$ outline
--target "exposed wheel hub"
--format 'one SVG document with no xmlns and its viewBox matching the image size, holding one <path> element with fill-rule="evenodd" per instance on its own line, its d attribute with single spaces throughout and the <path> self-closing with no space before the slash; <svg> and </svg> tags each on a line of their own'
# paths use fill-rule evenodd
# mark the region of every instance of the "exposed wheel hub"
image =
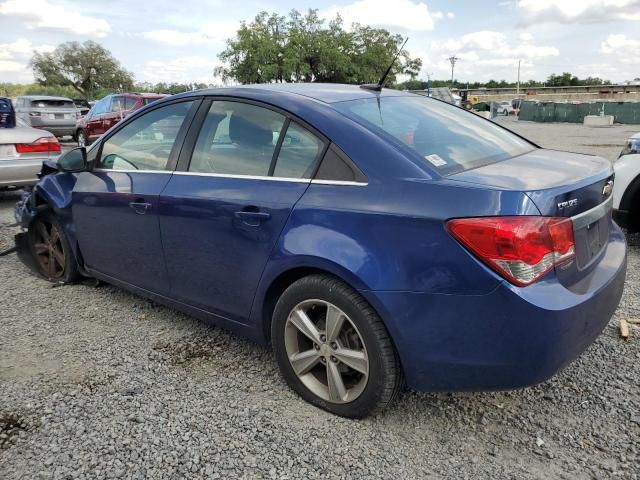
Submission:
<svg viewBox="0 0 640 480">
<path fill-rule="evenodd" d="M 284 334 L 285 346 L 290 363 L 297 376 L 308 389 L 323 400 L 335 403 L 348 403 L 359 397 L 366 386 L 369 374 L 369 361 L 363 339 L 352 320 L 341 310 L 331 303 L 320 300 L 308 300 L 297 305 L 289 314 Z"/>
</svg>

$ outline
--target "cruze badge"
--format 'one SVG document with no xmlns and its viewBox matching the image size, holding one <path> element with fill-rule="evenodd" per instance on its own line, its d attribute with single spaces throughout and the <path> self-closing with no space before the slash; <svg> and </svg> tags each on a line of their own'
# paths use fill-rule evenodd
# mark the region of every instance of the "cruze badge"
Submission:
<svg viewBox="0 0 640 480">
<path fill-rule="evenodd" d="M 603 197 L 607 197 L 612 193 L 613 189 L 613 180 L 610 180 L 604 185 L 602 193 Z"/>
<path fill-rule="evenodd" d="M 572 199 L 570 200 L 561 202 L 557 204 L 559 210 L 560 209 L 561 210 L 567 208 L 575 206 L 577 206 L 578 202 L 578 199 Z"/>
</svg>

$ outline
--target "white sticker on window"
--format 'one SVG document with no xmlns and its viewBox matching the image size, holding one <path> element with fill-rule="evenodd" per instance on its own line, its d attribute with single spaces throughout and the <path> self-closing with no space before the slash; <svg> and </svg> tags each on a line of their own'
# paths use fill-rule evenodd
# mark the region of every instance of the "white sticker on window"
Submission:
<svg viewBox="0 0 640 480">
<path fill-rule="evenodd" d="M 437 167 L 445 166 L 448 163 L 438 155 L 436 154 L 432 154 L 430 155 L 425 155 L 425 159 L 427 160 L 432 164 Z"/>
</svg>

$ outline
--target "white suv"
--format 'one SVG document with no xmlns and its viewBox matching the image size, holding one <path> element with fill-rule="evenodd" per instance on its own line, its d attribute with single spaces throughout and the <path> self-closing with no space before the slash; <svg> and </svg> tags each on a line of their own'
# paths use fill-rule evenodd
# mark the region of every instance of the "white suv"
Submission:
<svg viewBox="0 0 640 480">
<path fill-rule="evenodd" d="M 628 139 L 618 159 L 614 162 L 615 178 L 614 189 L 613 193 L 614 199 L 614 217 L 617 223 L 631 231 L 640 231 L 640 133 L 637 133 Z"/>
</svg>

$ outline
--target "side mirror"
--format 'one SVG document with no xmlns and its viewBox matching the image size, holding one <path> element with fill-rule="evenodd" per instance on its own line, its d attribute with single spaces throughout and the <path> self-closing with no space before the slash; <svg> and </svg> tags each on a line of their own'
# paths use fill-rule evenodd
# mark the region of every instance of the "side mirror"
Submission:
<svg viewBox="0 0 640 480">
<path fill-rule="evenodd" d="M 60 171 L 65 172 L 77 172 L 86 171 L 88 166 L 87 161 L 87 153 L 85 147 L 79 147 L 71 150 L 60 156 L 57 161 L 57 165 Z"/>
</svg>

